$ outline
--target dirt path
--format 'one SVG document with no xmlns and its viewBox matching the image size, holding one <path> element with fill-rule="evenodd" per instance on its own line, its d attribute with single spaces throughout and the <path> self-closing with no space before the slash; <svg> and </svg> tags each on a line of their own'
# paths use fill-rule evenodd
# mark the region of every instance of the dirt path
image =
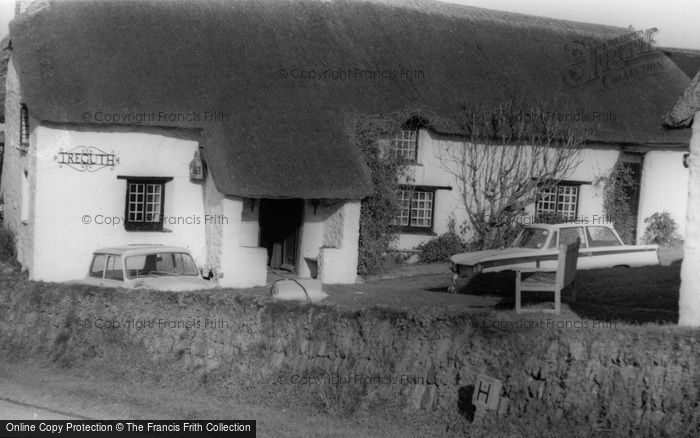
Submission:
<svg viewBox="0 0 700 438">
<path fill-rule="evenodd" d="M 258 437 L 397 437 L 414 436 L 415 430 L 395 426 L 387 421 L 383 424 L 353 422 L 325 415 L 309 414 L 293 406 L 283 409 L 265 406 L 255 406 L 231 399 L 225 399 L 174 387 L 156 387 L 122 381 L 106 381 L 85 370 L 41 367 L 29 362 L 11 363 L 0 361 L 0 419 L 66 419 L 70 417 L 91 419 L 257 419 Z"/>
<path fill-rule="evenodd" d="M 56 420 L 69 420 L 76 419 L 78 417 L 68 416 L 61 413 L 48 410 L 38 406 L 20 403 L 0 398 L 0 419 L 5 420 L 23 420 L 27 419 Z"/>
</svg>

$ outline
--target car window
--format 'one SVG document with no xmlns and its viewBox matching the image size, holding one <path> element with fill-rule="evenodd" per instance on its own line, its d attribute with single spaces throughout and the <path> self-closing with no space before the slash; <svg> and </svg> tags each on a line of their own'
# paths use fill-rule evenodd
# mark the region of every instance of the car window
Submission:
<svg viewBox="0 0 700 438">
<path fill-rule="evenodd" d="M 126 257 L 126 262 L 127 277 L 132 278 L 149 275 L 161 275 L 166 274 L 195 276 L 200 274 L 195 264 L 190 255 L 186 253 L 174 253 L 166 252 L 159 253 Z"/>
<path fill-rule="evenodd" d="M 600 226 L 588 226 L 587 229 L 590 247 L 613 246 L 620 246 L 621 242 L 617 238 L 613 232 L 608 227 Z"/>
<path fill-rule="evenodd" d="M 90 269 L 89 276 L 97 278 L 103 278 L 103 274 L 105 266 L 106 255 L 102 254 L 98 254 L 94 256 L 92 264 Z"/>
<path fill-rule="evenodd" d="M 175 270 L 173 258 L 173 254 L 169 253 L 164 253 L 162 254 L 157 254 L 156 259 L 156 263 L 157 271 L 171 273 L 175 273 Z"/>
<path fill-rule="evenodd" d="M 587 247 L 586 241 L 584 236 L 583 227 L 570 227 L 568 228 L 561 228 L 560 231 L 561 235 L 559 244 L 569 244 L 575 242 L 576 238 L 580 238 L 580 247 L 584 248 Z"/>
<path fill-rule="evenodd" d="M 549 230 L 541 228 L 525 228 L 521 233 L 514 243 L 513 247 L 525 248 L 538 249 L 543 247 L 546 242 L 547 238 L 550 233 Z"/>
<path fill-rule="evenodd" d="M 181 253 L 175 253 L 174 255 L 175 267 L 176 273 L 180 275 L 199 275 L 199 272 L 192 258 L 189 254 Z"/>
<path fill-rule="evenodd" d="M 558 233 L 557 231 L 553 231 L 549 246 L 547 247 L 550 248 L 556 248 L 557 246 L 557 241 Z"/>
<path fill-rule="evenodd" d="M 107 263 L 107 267 L 105 273 L 105 279 L 110 279 L 114 280 L 123 281 L 123 276 L 121 256 L 113 255 L 108 257 Z"/>
</svg>

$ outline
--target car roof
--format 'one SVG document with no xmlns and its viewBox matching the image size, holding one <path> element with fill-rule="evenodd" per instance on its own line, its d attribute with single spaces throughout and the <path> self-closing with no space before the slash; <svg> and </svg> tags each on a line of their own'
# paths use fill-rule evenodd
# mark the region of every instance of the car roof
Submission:
<svg viewBox="0 0 700 438">
<path fill-rule="evenodd" d="M 611 225 L 606 223 L 602 223 L 598 224 L 598 223 L 593 224 L 587 223 L 577 223 L 573 221 L 572 222 L 560 223 L 553 224 L 545 223 L 537 223 L 529 224 L 524 227 L 529 228 L 535 228 L 556 229 L 573 227 L 592 226 L 599 226 L 612 227 Z"/>
<path fill-rule="evenodd" d="M 104 254 L 127 255 L 138 255 L 169 252 L 180 252 L 189 253 L 188 249 L 181 247 L 167 246 L 152 244 L 135 244 L 133 245 L 129 245 L 101 248 L 94 251 L 93 254 Z"/>
</svg>

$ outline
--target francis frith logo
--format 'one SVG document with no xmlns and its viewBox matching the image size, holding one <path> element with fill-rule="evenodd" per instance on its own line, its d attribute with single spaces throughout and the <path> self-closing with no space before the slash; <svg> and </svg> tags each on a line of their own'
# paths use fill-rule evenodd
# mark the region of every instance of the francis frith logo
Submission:
<svg viewBox="0 0 700 438">
<path fill-rule="evenodd" d="M 661 73 L 667 70 L 662 52 L 656 50 L 654 46 L 653 34 L 658 31 L 655 27 L 649 29 L 630 32 L 606 41 L 597 41 L 590 38 L 572 41 L 565 48 L 567 58 L 572 63 L 564 68 L 564 82 L 571 87 L 577 87 L 597 81 L 607 90 L 623 86 L 633 79 L 652 74 Z"/>
</svg>

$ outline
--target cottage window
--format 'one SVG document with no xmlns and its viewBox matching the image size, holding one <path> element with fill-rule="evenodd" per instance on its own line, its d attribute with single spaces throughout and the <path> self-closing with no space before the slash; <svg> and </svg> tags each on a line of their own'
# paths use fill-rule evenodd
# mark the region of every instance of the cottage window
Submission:
<svg viewBox="0 0 700 438">
<path fill-rule="evenodd" d="M 412 232 L 421 232 L 432 231 L 433 223 L 434 201 L 434 191 L 414 188 L 404 188 L 399 190 L 398 195 L 400 206 L 400 210 L 397 216 L 394 218 L 393 225 L 400 227 L 403 231 Z"/>
<path fill-rule="evenodd" d="M 418 129 L 401 129 L 398 133 L 391 141 L 391 155 L 402 158 L 408 162 L 415 163 L 417 159 L 418 133 Z"/>
<path fill-rule="evenodd" d="M 27 106 L 25 104 L 21 104 L 20 111 L 20 148 L 29 148 L 29 118 Z"/>
<path fill-rule="evenodd" d="M 565 218 L 570 219 L 575 218 L 577 214 L 579 187 L 575 185 L 560 184 L 558 185 L 541 190 L 538 194 L 536 205 L 536 213 L 538 217 L 551 218 Z"/>
<path fill-rule="evenodd" d="M 126 190 L 125 227 L 127 231 L 163 231 L 164 212 L 165 183 L 173 179 L 171 178 L 139 177 L 120 177 L 118 178 L 127 180 Z"/>
</svg>

